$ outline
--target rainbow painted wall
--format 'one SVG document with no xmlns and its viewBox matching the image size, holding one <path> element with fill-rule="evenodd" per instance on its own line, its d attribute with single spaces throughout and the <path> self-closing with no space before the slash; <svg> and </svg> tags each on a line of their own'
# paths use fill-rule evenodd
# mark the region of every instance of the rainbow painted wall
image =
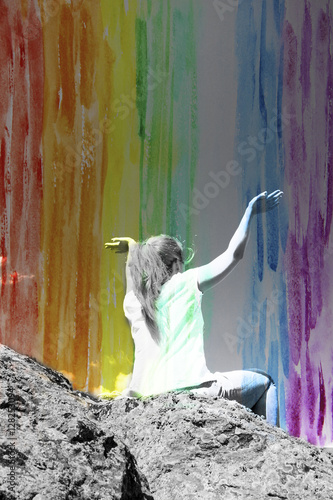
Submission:
<svg viewBox="0 0 333 500">
<path fill-rule="evenodd" d="M 329 0 L 181 0 L 0 0 L 0 312 L 0 342 L 64 372 L 77 388 L 98 393 L 123 390 L 132 368 L 133 348 L 129 328 L 123 316 L 124 257 L 106 251 L 103 244 L 113 236 L 127 235 L 137 239 L 166 232 L 197 248 L 195 266 L 217 255 L 228 243 L 228 228 L 236 224 L 248 200 L 258 192 L 281 188 L 286 195 L 278 210 L 256 219 L 243 268 L 221 288 L 223 307 L 219 303 L 219 288 L 206 298 L 207 366 L 216 364 L 215 353 L 221 351 L 219 371 L 234 360 L 235 368 L 255 366 L 270 371 L 279 386 L 281 423 L 290 433 L 322 446 L 333 442 L 333 252 L 332 223 L 333 201 L 333 5 Z M 223 123 L 223 131 L 211 124 L 218 115 Z M 233 321 L 232 307 L 238 301 Z M 211 332 L 221 329 L 220 337 Z"/>
</svg>

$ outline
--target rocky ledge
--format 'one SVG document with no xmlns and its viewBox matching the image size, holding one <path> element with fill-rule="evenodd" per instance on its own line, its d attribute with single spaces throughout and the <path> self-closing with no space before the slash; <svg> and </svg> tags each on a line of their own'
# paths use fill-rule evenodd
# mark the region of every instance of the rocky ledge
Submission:
<svg viewBox="0 0 333 500">
<path fill-rule="evenodd" d="M 296 500 L 317 499 L 328 500 L 333 498 L 333 456 L 301 440 L 289 436 L 285 431 L 273 427 L 235 402 L 182 393 L 171 393 L 141 400 L 127 399 L 105 401 L 75 390 L 63 375 L 4 346 L 0 346 L 0 500 L 9 500 L 134 499 L 177 500 L 187 499 L 224 500 L 234 499 L 259 500 L 289 499 Z"/>
</svg>

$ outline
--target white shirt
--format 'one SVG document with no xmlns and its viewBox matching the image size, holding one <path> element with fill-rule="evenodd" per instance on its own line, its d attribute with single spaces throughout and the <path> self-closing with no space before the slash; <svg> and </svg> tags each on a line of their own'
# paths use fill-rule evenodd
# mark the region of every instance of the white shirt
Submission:
<svg viewBox="0 0 333 500">
<path fill-rule="evenodd" d="M 197 269 L 192 269 L 187 271 L 173 275 L 162 287 L 160 295 L 156 303 L 156 322 L 158 326 L 161 339 L 159 345 L 154 341 L 145 323 L 140 302 L 132 290 L 126 295 L 124 301 L 124 312 L 131 325 L 132 336 L 135 344 L 135 358 L 132 378 L 128 389 L 146 396 L 197 385 L 214 379 L 213 375 L 207 368 L 204 354 L 203 333 L 204 325 L 201 308 L 202 293 L 198 290 L 197 279 Z"/>
</svg>

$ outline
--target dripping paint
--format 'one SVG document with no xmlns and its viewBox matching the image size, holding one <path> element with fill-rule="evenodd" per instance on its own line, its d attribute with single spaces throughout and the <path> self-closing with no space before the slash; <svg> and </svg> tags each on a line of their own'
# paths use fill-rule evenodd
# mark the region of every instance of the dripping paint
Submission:
<svg viewBox="0 0 333 500">
<path fill-rule="evenodd" d="M 133 365 L 133 344 L 121 307 L 124 294 L 124 259 L 103 249 L 104 242 L 120 234 L 139 239 L 155 233 L 169 233 L 196 249 L 195 265 L 201 265 L 225 248 L 248 200 L 259 191 L 281 189 L 286 193 L 278 211 L 256 218 L 245 260 L 232 276 L 205 298 L 206 350 L 208 366 L 217 370 L 256 366 L 270 372 L 279 388 L 281 426 L 319 446 L 332 443 L 333 383 L 332 299 L 333 255 L 332 228 L 333 194 L 332 137 L 333 67 L 332 6 L 330 1 L 250 0 L 225 9 L 223 2 L 192 0 L 71 1 L 57 0 L 51 10 L 48 1 L 1 1 L 0 130 L 0 342 L 62 371 L 77 388 L 97 393 L 119 391 L 125 387 Z"/>
</svg>

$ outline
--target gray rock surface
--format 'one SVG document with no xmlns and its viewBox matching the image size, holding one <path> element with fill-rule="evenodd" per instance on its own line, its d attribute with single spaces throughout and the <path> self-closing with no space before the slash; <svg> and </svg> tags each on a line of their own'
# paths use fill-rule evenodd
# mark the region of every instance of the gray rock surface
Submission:
<svg viewBox="0 0 333 500">
<path fill-rule="evenodd" d="M 111 420 L 107 425 L 96 420 L 89 410 L 90 405 L 99 404 L 91 397 L 73 390 L 71 385 L 65 377 L 27 357 L 16 353 L 7 347 L 0 345 L 0 500 L 16 500 L 127 499 L 152 499 L 146 479 L 139 470 L 132 454 L 128 448 L 114 432 Z"/>
<path fill-rule="evenodd" d="M 271 426 L 236 402 L 173 393 L 143 401 L 129 400 L 118 400 L 94 409 L 94 414 L 106 422 L 116 422 L 118 433 L 130 447 L 137 460 L 139 466 L 149 481 L 151 492 L 156 500 L 184 499 L 227 500 L 237 499 L 248 500 L 276 500 L 280 499 L 301 500 L 333 500 L 333 456 L 302 440 L 291 437 L 283 430 Z"/>
<path fill-rule="evenodd" d="M 294 500 L 333 499 L 333 456 L 268 424 L 237 403 L 184 393 L 171 393 L 143 400 L 125 399 L 102 401 L 74 390 L 64 376 L 3 346 L 0 349 L 0 499 L 48 500 L 57 499 L 121 499 L 152 498 L 156 500 L 201 499 L 210 500 L 225 499 L 268 500 L 289 499 Z M 16 491 L 14 496 L 7 490 L 12 455 L 9 448 L 14 442 L 16 451 Z M 13 401 L 15 401 L 15 441 L 10 440 L 9 415 L 12 415 Z"/>
</svg>

